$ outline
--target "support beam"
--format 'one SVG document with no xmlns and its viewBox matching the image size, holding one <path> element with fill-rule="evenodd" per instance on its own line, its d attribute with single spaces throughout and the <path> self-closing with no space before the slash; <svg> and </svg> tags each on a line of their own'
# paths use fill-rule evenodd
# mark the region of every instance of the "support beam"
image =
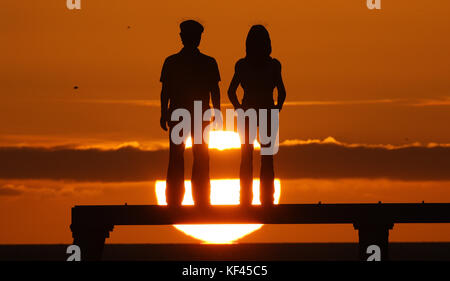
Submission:
<svg viewBox="0 0 450 281">
<path fill-rule="evenodd" d="M 79 246 L 81 250 L 82 260 L 97 260 L 101 259 L 104 242 L 115 225 L 161 225 L 184 224 L 225 224 L 234 223 L 291 224 L 352 224 L 359 233 L 359 260 L 366 260 L 372 254 L 367 254 L 367 248 L 372 245 L 379 246 L 381 260 L 388 260 L 389 256 L 389 230 L 393 228 L 393 223 L 450 223 L 450 203 L 394 203 L 380 204 L 282 204 L 267 208 L 256 206 L 245 207 L 239 206 L 212 206 L 205 208 L 190 206 L 174 207 L 147 205 L 76 206 L 72 208 L 72 223 L 71 228 L 74 240 L 74 244 Z"/>
<path fill-rule="evenodd" d="M 109 238 L 109 232 L 113 230 L 113 226 L 102 225 L 96 226 L 81 226 L 71 225 L 71 228 L 73 240 L 73 244 L 79 246 L 81 251 L 81 261 L 96 261 L 101 260 L 106 237 Z"/>
<path fill-rule="evenodd" d="M 362 261 L 366 261 L 373 254 L 377 255 L 378 253 L 370 251 L 369 247 L 373 245 L 380 249 L 380 260 L 385 261 L 389 260 L 389 232 L 393 227 L 393 223 L 370 223 L 370 221 L 365 221 L 360 223 L 354 223 L 354 229 L 358 230 L 359 242 L 359 259 Z"/>
</svg>

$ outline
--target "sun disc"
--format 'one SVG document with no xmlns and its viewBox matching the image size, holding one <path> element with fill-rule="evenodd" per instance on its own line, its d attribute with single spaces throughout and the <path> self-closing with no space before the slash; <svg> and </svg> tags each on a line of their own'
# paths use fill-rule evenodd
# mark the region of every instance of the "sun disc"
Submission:
<svg viewBox="0 0 450 281">
<path fill-rule="evenodd" d="M 230 149 L 240 149 L 241 145 L 239 134 L 233 131 L 212 130 L 209 134 L 209 140 L 208 147 L 211 149 L 223 150 Z M 186 148 L 192 148 L 192 138 L 188 137 L 186 141 Z M 254 148 L 260 148 L 260 145 L 256 139 L 254 143 Z"/>
<path fill-rule="evenodd" d="M 203 224 L 201 225 L 174 225 L 175 228 L 183 232 L 187 235 L 200 240 L 206 243 L 230 243 L 247 235 L 261 228 L 264 224 Z M 218 180 L 211 180 L 211 205 L 239 205 L 240 188 L 239 179 L 220 179 Z M 158 205 L 167 205 L 165 196 L 166 182 L 159 179 L 155 184 L 155 188 Z M 194 205 L 192 194 L 192 190 L 191 181 L 185 181 L 185 194 L 182 203 L 184 205 Z M 260 205 L 259 192 L 260 181 L 256 178 L 253 182 L 253 205 Z M 279 179 L 275 179 L 274 183 L 275 185 L 274 203 L 278 204 L 280 196 L 281 185 Z"/>
</svg>

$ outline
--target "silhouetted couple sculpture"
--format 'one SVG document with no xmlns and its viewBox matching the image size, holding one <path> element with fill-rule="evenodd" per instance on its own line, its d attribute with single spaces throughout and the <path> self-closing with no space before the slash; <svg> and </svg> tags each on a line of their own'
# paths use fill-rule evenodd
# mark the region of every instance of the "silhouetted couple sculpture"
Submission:
<svg viewBox="0 0 450 281">
<path fill-rule="evenodd" d="M 166 58 L 163 66 L 160 80 L 162 84 L 161 99 L 161 114 L 160 125 L 166 132 L 168 125 L 170 142 L 169 161 L 166 182 L 166 201 L 169 206 L 181 206 L 185 191 L 184 184 L 184 159 L 185 143 L 178 144 L 172 140 L 172 131 L 179 121 L 172 121 L 171 114 L 177 109 L 182 108 L 187 110 L 194 117 L 194 101 L 202 101 L 202 114 L 210 108 L 210 95 L 212 102 L 213 108 L 220 111 L 220 89 L 218 84 L 220 77 L 218 66 L 214 58 L 201 53 L 198 48 L 204 28 L 201 24 L 193 20 L 187 20 L 180 24 L 180 36 L 184 46 L 181 51 Z M 246 110 L 253 108 L 259 113 L 259 109 L 282 109 L 286 94 L 281 74 L 281 65 L 279 61 L 271 57 L 271 42 L 269 34 L 265 27 L 261 25 L 255 25 L 250 28 L 246 41 L 246 56 L 238 61 L 235 66 L 235 72 L 228 90 L 228 96 L 234 108 Z M 200 207 L 210 206 L 210 184 L 208 143 L 196 139 L 197 135 L 190 133 L 192 137 L 193 163 L 191 182 L 192 182 L 192 193 L 195 204 Z M 240 205 L 247 206 L 252 205 L 253 161 L 253 154 L 254 146 L 249 140 L 249 118 L 245 118 L 245 141 L 241 146 L 240 183 Z M 261 155 L 260 184 L 260 201 L 263 206 L 272 206 L 274 201 L 274 176 L 273 155 Z M 236 91 L 240 84 L 244 91 L 242 102 L 239 102 Z M 202 132 L 210 122 L 201 119 Z M 274 103 L 273 94 L 275 87 L 278 93 L 277 104 Z M 267 130 L 270 135 L 271 128 L 269 119 Z M 191 128 L 194 128 L 194 118 L 191 118 Z M 262 147 L 271 144 L 261 144 Z"/>
</svg>

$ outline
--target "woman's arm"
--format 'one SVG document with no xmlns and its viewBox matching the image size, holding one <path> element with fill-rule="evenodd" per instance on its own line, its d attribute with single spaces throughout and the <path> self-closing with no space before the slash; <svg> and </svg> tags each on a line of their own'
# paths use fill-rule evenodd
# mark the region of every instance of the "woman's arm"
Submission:
<svg viewBox="0 0 450 281">
<path fill-rule="evenodd" d="M 286 97 L 286 92 L 284 84 L 281 73 L 281 65 L 277 60 L 278 66 L 278 68 L 276 82 L 277 93 L 278 95 L 277 99 L 277 103 L 276 107 L 280 110 L 281 110 L 285 101 Z"/>
<path fill-rule="evenodd" d="M 241 105 L 238 100 L 236 92 L 238 87 L 240 83 L 239 77 L 238 76 L 235 71 L 235 73 L 229 86 L 228 91 L 228 96 L 230 101 L 234 107 L 235 109 L 241 107 Z"/>
<path fill-rule="evenodd" d="M 278 94 L 277 101 L 277 105 L 276 105 L 279 110 L 281 110 L 285 101 L 286 97 L 286 92 L 284 84 L 282 79 L 280 79 L 279 83 L 276 84 Z"/>
</svg>

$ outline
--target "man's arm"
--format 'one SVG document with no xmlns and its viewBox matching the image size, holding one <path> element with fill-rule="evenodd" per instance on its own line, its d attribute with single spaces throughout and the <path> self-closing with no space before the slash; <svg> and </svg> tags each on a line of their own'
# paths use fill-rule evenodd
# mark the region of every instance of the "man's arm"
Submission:
<svg viewBox="0 0 450 281">
<path fill-rule="evenodd" d="M 218 65 L 214 58 L 212 61 L 209 76 L 210 74 L 211 87 L 210 85 L 211 98 L 213 106 L 213 108 L 219 110 L 220 112 L 220 89 L 218 84 L 221 79 L 220 76 Z"/>
<path fill-rule="evenodd" d="M 217 116 L 216 111 L 217 109 L 220 113 L 220 90 L 218 83 L 215 83 L 211 88 L 211 98 L 213 106 L 214 111 L 214 115 L 211 120 L 211 121 L 215 123 L 218 122 L 223 122 L 221 114 L 218 115 L 220 116 Z M 217 126 L 217 124 L 214 125 Z"/>
<path fill-rule="evenodd" d="M 168 87 L 167 83 L 164 83 L 163 81 L 162 86 L 161 95 L 160 99 L 161 105 L 161 113 L 160 124 L 161 128 L 165 131 L 167 131 L 167 123 L 169 120 L 168 112 L 169 98 Z"/>
<path fill-rule="evenodd" d="M 215 109 L 216 109 L 220 111 L 220 89 L 218 83 L 217 83 L 213 85 L 211 89 L 211 98 L 214 110 Z"/>
<path fill-rule="evenodd" d="M 161 73 L 160 82 L 162 82 L 162 87 L 160 99 L 161 107 L 161 113 L 160 124 L 161 128 L 165 131 L 167 131 L 167 124 L 169 120 L 168 111 L 170 92 L 169 94 L 170 72 L 170 62 L 168 58 L 166 58 L 163 65 Z"/>
</svg>

